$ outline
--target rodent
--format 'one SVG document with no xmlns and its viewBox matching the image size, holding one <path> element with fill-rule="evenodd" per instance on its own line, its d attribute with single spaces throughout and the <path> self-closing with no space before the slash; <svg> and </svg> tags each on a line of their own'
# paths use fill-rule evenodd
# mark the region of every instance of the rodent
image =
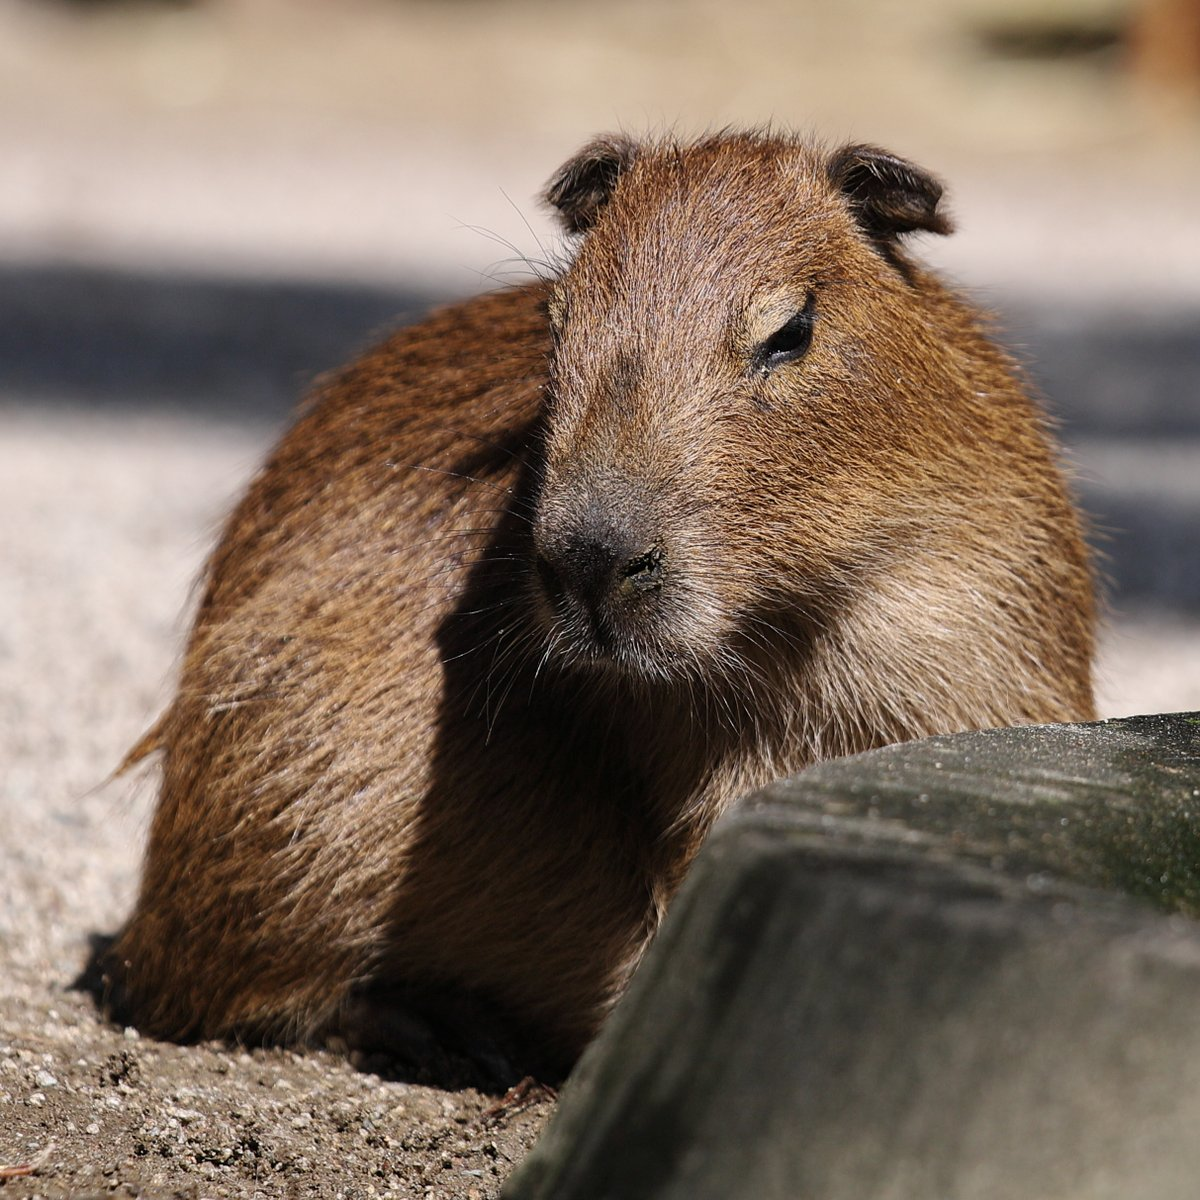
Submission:
<svg viewBox="0 0 1200 1200">
<path fill-rule="evenodd" d="M 818 760 L 924 735 L 989 726 L 1092 719 L 1094 576 L 1046 422 L 982 316 L 909 256 L 905 234 L 949 232 L 938 181 L 916 166 L 869 145 L 827 150 L 791 136 L 747 132 L 687 142 L 600 137 L 561 168 L 546 192 L 576 245 L 557 275 L 450 307 L 397 334 L 320 386 L 254 480 L 210 558 L 175 700 L 132 757 L 162 750 L 162 781 L 136 906 L 105 961 L 119 1012 L 144 1032 L 167 1038 L 317 1039 L 355 1025 L 363 996 L 467 995 L 511 1025 L 545 1062 L 568 1067 L 620 995 L 713 820 L 741 793 Z"/>
</svg>

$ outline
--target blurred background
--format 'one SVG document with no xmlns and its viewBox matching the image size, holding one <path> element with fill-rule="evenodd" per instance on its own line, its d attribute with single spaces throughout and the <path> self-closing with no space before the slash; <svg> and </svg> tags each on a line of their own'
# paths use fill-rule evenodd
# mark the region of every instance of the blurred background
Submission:
<svg viewBox="0 0 1200 1200">
<path fill-rule="evenodd" d="M 1107 562 L 1111 618 L 1100 669 L 1105 715 L 1200 706 L 1200 4 L 1193 0 L 345 0 L 200 0 L 190 3 L 0 0 L 0 728 L 20 729 L 16 754 L 80 762 L 74 786 L 90 786 L 153 715 L 177 654 L 187 591 L 220 520 L 312 376 L 433 303 L 521 277 L 558 242 L 535 196 L 553 169 L 590 135 L 605 130 L 697 132 L 730 124 L 774 122 L 828 139 L 876 141 L 945 177 L 959 232 L 918 248 L 1000 316 L 1010 345 L 1025 359 L 1059 419 Z"/>
</svg>

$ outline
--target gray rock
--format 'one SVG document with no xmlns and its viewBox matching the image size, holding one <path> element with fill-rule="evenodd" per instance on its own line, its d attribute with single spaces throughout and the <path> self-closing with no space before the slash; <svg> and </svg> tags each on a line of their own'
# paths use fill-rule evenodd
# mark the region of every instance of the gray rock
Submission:
<svg viewBox="0 0 1200 1200">
<path fill-rule="evenodd" d="M 508 1200 L 634 1198 L 794 1200 L 1052 1200 L 1193 1200 L 1200 1171 L 1200 931 L 1189 916 L 1200 909 L 1200 716 L 1192 714 L 1075 726 L 1002 730 L 927 740 L 823 765 L 752 796 L 716 829 L 627 997 L 568 1085 L 554 1123 L 504 1193 Z"/>
</svg>

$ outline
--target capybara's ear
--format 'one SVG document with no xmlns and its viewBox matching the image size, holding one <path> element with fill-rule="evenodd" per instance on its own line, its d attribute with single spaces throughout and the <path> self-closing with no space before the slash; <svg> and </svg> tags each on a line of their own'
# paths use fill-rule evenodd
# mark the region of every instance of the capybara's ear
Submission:
<svg viewBox="0 0 1200 1200">
<path fill-rule="evenodd" d="M 849 145 L 835 152 L 829 162 L 829 176 L 835 187 L 846 197 L 858 222 L 871 237 L 889 239 L 918 230 L 947 234 L 952 231 L 951 221 L 937 209 L 943 193 L 942 183 L 922 169 L 879 148 L 867 145 Z"/>
<path fill-rule="evenodd" d="M 610 197 L 621 174 L 631 166 L 638 153 L 638 144 L 624 134 L 603 135 L 592 141 L 559 169 L 549 183 L 544 194 L 545 200 L 559 211 L 560 217 L 569 233 L 582 233 L 593 225 L 600 210 Z"/>
</svg>

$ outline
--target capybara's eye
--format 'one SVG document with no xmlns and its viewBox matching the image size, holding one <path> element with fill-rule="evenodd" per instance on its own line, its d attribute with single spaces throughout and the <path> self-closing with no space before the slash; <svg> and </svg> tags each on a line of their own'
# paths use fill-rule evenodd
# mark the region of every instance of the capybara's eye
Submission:
<svg viewBox="0 0 1200 1200">
<path fill-rule="evenodd" d="M 765 374 L 786 363 L 796 360 L 806 353 L 812 341 L 814 320 L 814 300 L 810 296 L 803 309 L 796 313 L 760 346 L 756 357 L 759 368 Z"/>
</svg>

